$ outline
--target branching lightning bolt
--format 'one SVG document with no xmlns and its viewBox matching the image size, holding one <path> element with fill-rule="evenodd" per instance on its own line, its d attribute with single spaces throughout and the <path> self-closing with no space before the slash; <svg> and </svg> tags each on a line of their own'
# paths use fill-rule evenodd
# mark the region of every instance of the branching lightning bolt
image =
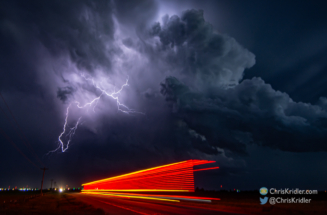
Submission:
<svg viewBox="0 0 327 215">
<path fill-rule="evenodd" d="M 63 126 L 63 130 L 60 134 L 58 138 L 58 147 L 54 150 L 49 152 L 48 154 L 56 151 L 60 149 L 63 153 L 64 152 L 68 149 L 70 143 L 80 123 L 82 117 L 79 117 L 74 127 L 68 129 L 68 124 L 69 112 L 72 105 L 75 104 L 78 108 L 82 109 L 87 107 L 91 107 L 93 104 L 93 110 L 95 113 L 95 108 L 99 101 L 103 95 L 110 97 L 116 101 L 118 111 L 122 112 L 126 114 L 144 114 L 128 107 L 128 106 L 120 102 L 118 96 L 123 89 L 127 86 L 129 86 L 128 83 L 129 78 L 127 78 L 125 83 L 121 87 L 118 91 L 114 90 L 114 92 L 110 93 L 108 93 L 105 89 L 101 88 L 98 84 L 97 85 L 93 78 L 88 78 L 83 74 L 80 75 L 87 81 L 91 81 L 94 87 L 102 92 L 101 93 L 100 95 L 89 102 L 83 105 L 82 106 L 80 102 L 76 101 L 75 101 L 69 104 L 66 110 L 65 121 L 65 122 Z M 62 139 L 63 135 L 64 136 L 67 131 L 69 132 L 65 135 L 68 139 L 66 146 L 65 147 L 64 142 Z"/>
</svg>

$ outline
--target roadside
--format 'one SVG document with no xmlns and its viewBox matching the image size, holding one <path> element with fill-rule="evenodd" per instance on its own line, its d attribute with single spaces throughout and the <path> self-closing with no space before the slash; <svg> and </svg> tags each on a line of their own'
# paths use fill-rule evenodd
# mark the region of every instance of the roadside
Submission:
<svg viewBox="0 0 327 215">
<path fill-rule="evenodd" d="M 74 197 L 64 193 L 45 193 L 43 197 L 38 194 L 31 192 L 25 192 L 27 193 L 5 194 L 0 195 L 0 214 L 6 215 L 17 214 L 23 215 L 40 214 L 64 214 L 62 215 L 68 214 L 103 215 L 106 213 L 101 209 L 97 209 L 93 206 L 79 201 Z"/>
<path fill-rule="evenodd" d="M 217 214 L 227 212 L 231 213 L 252 214 L 326 214 L 327 210 L 327 195 L 323 193 L 310 196 L 313 201 L 309 204 L 283 204 L 271 205 L 268 203 L 264 205 L 260 205 L 259 194 L 255 193 L 212 193 L 212 197 L 220 198 L 221 200 L 210 203 L 206 203 L 183 201 L 176 203 L 162 202 L 164 201 L 121 199 L 114 199 L 103 201 L 95 196 L 89 196 L 84 194 L 72 193 L 56 193 L 47 192 L 42 198 L 39 193 L 33 192 L 9 192 L 0 194 L 0 214 L 6 215 L 17 214 L 29 215 L 34 214 L 93 214 L 97 215 L 114 214 L 122 214 L 126 215 L 138 213 L 142 211 L 148 214 L 153 214 L 152 212 L 160 212 L 163 214 L 175 213 L 180 212 L 180 214 L 193 214 L 194 211 L 208 210 Z M 210 193 L 204 193 L 203 196 L 210 196 Z M 187 212 L 190 209 L 192 213 Z M 149 210 L 152 213 L 147 213 Z M 201 196 L 201 193 L 197 195 Z"/>
</svg>

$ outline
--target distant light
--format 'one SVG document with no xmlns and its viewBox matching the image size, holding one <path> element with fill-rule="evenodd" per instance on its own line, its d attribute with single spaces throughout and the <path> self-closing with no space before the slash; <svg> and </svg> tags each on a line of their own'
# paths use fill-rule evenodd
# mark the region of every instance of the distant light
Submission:
<svg viewBox="0 0 327 215">
<path fill-rule="evenodd" d="M 61 188 L 60 187 L 59 192 L 62 192 L 64 190 Z"/>
</svg>

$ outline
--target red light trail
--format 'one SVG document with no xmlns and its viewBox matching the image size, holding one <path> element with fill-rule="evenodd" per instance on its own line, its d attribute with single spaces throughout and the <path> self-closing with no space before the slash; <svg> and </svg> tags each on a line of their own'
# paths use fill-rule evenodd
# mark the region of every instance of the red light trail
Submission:
<svg viewBox="0 0 327 215">
<path fill-rule="evenodd" d="M 213 167 L 209 168 L 199 169 L 193 170 L 194 172 L 197 171 L 209 170 L 214 169 L 219 169 L 219 167 Z"/>
<path fill-rule="evenodd" d="M 95 181 L 83 184 L 84 188 L 83 192 L 92 192 L 92 193 L 101 191 L 128 192 L 194 192 L 194 172 L 199 171 L 219 168 L 220 167 L 215 167 L 193 170 L 194 166 L 204 164 L 213 163 L 216 161 L 198 160 L 188 160 L 184 161 L 170 164 L 147 169 L 134 172 L 113 177 Z M 111 194 L 109 195 L 119 195 L 117 194 Z"/>
</svg>

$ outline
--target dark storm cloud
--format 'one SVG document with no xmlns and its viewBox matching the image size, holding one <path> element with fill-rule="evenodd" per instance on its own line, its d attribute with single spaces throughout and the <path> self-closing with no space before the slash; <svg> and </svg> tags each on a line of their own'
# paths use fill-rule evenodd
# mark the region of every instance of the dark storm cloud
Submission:
<svg viewBox="0 0 327 215">
<path fill-rule="evenodd" d="M 111 4 L 107 1 L 97 1 L 97 3 L 90 1 L 52 1 L 48 2 L 42 1 L 34 1 L 32 4 L 26 3 L 24 10 L 28 11 L 28 21 L 34 24 L 36 28 L 38 38 L 47 49 L 53 54 L 57 55 L 66 54 L 62 52 L 68 52 L 72 60 L 77 63 L 78 66 L 86 69 L 92 71 L 99 66 L 110 67 L 110 62 L 105 54 L 111 51 L 106 49 L 106 45 L 104 39 L 112 39 L 114 30 L 113 25 L 111 9 Z"/>
<path fill-rule="evenodd" d="M 159 95 L 150 88 L 147 89 L 147 90 L 143 92 L 143 96 L 147 99 L 152 99 L 157 97 Z"/>
<path fill-rule="evenodd" d="M 76 72 L 75 65 L 79 70 L 92 72 L 98 68 L 110 68 L 110 56 L 112 51 L 110 47 L 114 31 L 110 1 L 94 1 L 0 1 L 0 89 L 21 126 L 24 133 L 38 155 L 43 158 L 44 165 L 51 166 L 51 161 L 47 160 L 43 155 L 56 147 L 58 135 L 62 129 L 62 119 L 66 103 L 61 107 L 57 105 L 64 99 L 67 103 L 76 91 L 71 78 L 66 75 Z M 25 162 L 23 157 L 18 154 L 6 140 L 1 137 L 1 141 L 9 152 L 13 151 L 13 155 L 2 156 L 1 164 L 10 164 L 16 171 L 26 175 L 23 180 L 31 181 L 36 174 L 28 176 L 30 169 L 19 165 Z M 16 135 L 6 120 L 0 115 L 0 125 L 13 139 L 20 148 L 31 160 L 35 161 L 34 157 L 28 152 L 20 140 L 15 138 Z M 2 180 L 9 180 L 22 186 L 22 177 L 17 175 L 16 179 L 2 178 Z M 53 168 L 53 173 L 59 175 L 61 170 L 60 163 L 54 162 L 54 166 L 58 166 L 58 172 Z M 90 133 L 85 132 L 84 138 Z M 15 158 L 13 162 L 10 158 Z"/>
<path fill-rule="evenodd" d="M 61 101 L 65 102 L 67 100 L 69 95 L 73 94 L 74 90 L 75 92 L 74 88 L 73 88 L 69 86 L 68 87 L 58 88 L 57 95 L 57 96 Z"/>
<path fill-rule="evenodd" d="M 115 10 L 115 14 L 119 21 L 123 24 L 133 29 L 141 27 L 141 28 L 146 26 L 143 25 L 149 24 L 147 23 L 152 22 L 153 17 L 156 15 L 158 8 L 156 1 L 150 0 L 128 0 L 122 1 L 116 0 L 118 1 L 114 1 Z"/>
<path fill-rule="evenodd" d="M 237 152 L 246 152 L 246 146 L 250 144 L 256 144 L 286 151 L 300 152 L 313 151 L 327 151 L 326 141 L 327 137 L 327 113 L 325 108 L 326 98 L 321 98 L 321 105 L 314 105 L 294 102 L 287 94 L 275 90 L 268 84 L 259 78 L 254 78 L 250 80 L 245 80 L 235 87 L 225 90 L 220 90 L 210 95 L 197 92 L 192 92 L 189 88 L 173 77 L 168 77 L 162 85 L 162 91 L 177 117 L 182 119 L 193 129 L 201 133 L 211 145 Z"/>
<path fill-rule="evenodd" d="M 327 111 L 327 98 L 323 97 L 320 97 L 320 98 L 317 104 L 325 110 L 323 111 Z"/>
<path fill-rule="evenodd" d="M 41 155 L 57 147 L 58 136 L 62 131 L 68 104 L 75 101 L 85 104 L 101 94 L 97 86 L 107 87 L 108 92 L 115 92 L 129 78 L 128 86 L 122 91 L 120 99 L 131 108 L 146 114 L 126 114 L 118 111 L 116 101 L 108 96 L 102 96 L 95 108 L 77 110 L 76 106 L 71 106 L 67 129 L 82 115 L 82 119 L 68 150 L 64 153 L 54 153 L 44 158 L 52 172 L 50 177 L 60 177 L 64 180 L 78 180 L 78 183 L 158 165 L 189 159 L 202 159 L 215 160 L 233 172 L 242 172 L 246 165 L 243 159 L 248 152 L 249 146 L 258 145 L 285 151 L 299 152 L 314 151 L 326 151 L 326 117 L 327 105 L 326 98 L 321 98 L 316 105 L 293 101 L 288 94 L 277 91 L 260 78 L 244 79 L 244 75 L 255 63 L 255 56 L 231 37 L 216 30 L 204 17 L 205 11 L 192 9 L 176 15 L 169 13 L 158 22 L 154 21 L 159 9 L 155 1 L 84 1 L 1 1 L 0 6 L 0 20 L 0 90 L 6 91 L 10 104 L 23 122 L 23 126 Z"/>
<path fill-rule="evenodd" d="M 216 22 L 215 10 L 211 10 L 207 7 L 206 14 L 211 13 L 211 19 L 219 29 L 231 35 L 236 38 L 238 42 L 247 47 L 256 55 L 257 63 L 252 69 L 245 73 L 245 78 L 260 77 L 267 83 L 271 84 L 273 88 L 288 93 L 293 100 L 305 102 L 316 103 L 320 96 L 327 96 L 326 76 L 327 60 L 326 56 L 327 48 L 327 31 L 326 29 L 327 15 L 324 11 L 327 6 L 327 2 L 323 1 L 303 1 L 295 3 L 291 1 L 256 1 L 243 1 L 238 4 L 234 1 L 217 1 L 220 6 L 223 7 L 228 15 L 228 21 Z M 232 14 L 227 11 L 234 11 Z"/>
<path fill-rule="evenodd" d="M 150 35 L 159 37 L 161 45 L 155 48 L 161 58 L 165 59 L 167 64 L 170 64 L 168 69 L 184 77 L 194 87 L 203 90 L 203 88 L 214 87 L 220 86 L 225 87 L 233 86 L 239 82 L 242 78 L 244 69 L 252 67 L 255 62 L 255 56 L 236 42 L 233 38 L 215 31 L 210 23 L 206 22 L 204 19 L 202 10 L 186 10 L 181 17 L 174 15 L 170 17 L 167 14 L 162 20 L 163 24 L 155 23 L 150 31 Z"/>
<path fill-rule="evenodd" d="M 92 71 L 98 67 L 103 67 L 110 68 L 110 60 L 107 60 L 111 50 L 107 48 L 106 43 L 112 39 L 114 30 L 110 2 L 106 1 L 100 1 L 94 2 L 86 0 L 87 1 L 1 1 L 0 11 L 2 15 L 0 18 L 0 45 L 1 49 L 0 62 L 1 67 L 4 72 L 1 73 L 1 86 L 11 88 L 14 86 L 19 89 L 28 91 L 37 88 L 40 90 L 40 86 L 34 83 L 38 76 L 38 66 L 48 57 L 39 51 L 44 47 L 54 56 L 60 57 L 66 54 L 82 69 Z M 19 60 L 19 64 L 14 62 Z"/>
<path fill-rule="evenodd" d="M 244 80 L 239 84 L 243 76 L 244 69 L 251 67 L 254 63 L 254 55 L 236 43 L 234 39 L 213 31 L 212 26 L 203 19 L 203 11 L 190 10 L 185 12 L 181 17 L 175 16 L 163 18 L 163 26 L 156 22 L 149 33 L 160 38 L 159 56 L 165 56 L 167 61 L 175 66 L 174 73 L 161 84 L 161 91 L 175 114 L 187 123 L 190 128 L 202 134 L 211 145 L 232 151 L 245 153 L 247 144 L 257 144 L 287 151 L 301 152 L 326 150 L 326 127 L 323 122 L 327 119 L 327 114 L 322 106 L 294 102 L 287 94 L 275 90 L 259 78 Z M 187 74 L 186 77 L 180 74 Z M 178 80 L 183 80 L 184 84 Z"/>
</svg>

